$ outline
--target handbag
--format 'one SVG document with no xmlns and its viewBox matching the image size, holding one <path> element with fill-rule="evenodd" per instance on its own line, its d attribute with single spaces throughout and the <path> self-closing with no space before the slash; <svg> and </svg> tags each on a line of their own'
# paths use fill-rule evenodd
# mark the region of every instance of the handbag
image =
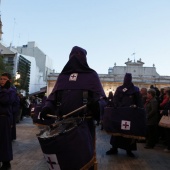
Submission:
<svg viewBox="0 0 170 170">
<path fill-rule="evenodd" d="M 162 116 L 159 122 L 159 126 L 167 128 L 170 128 L 170 117 L 168 113 L 168 116 L 164 115 Z"/>
</svg>

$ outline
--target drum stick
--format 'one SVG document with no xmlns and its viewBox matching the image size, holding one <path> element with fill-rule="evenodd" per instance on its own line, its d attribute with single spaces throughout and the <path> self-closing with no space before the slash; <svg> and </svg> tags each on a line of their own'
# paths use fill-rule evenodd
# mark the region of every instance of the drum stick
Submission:
<svg viewBox="0 0 170 170">
<path fill-rule="evenodd" d="M 75 110 L 70 112 L 67 114 L 62 116 L 62 118 L 65 118 L 71 115 L 76 112 L 81 110 L 87 107 L 85 104 L 84 106 L 82 106 Z M 55 115 L 47 114 L 47 117 L 56 118 L 57 118 L 59 117 Z"/>
<path fill-rule="evenodd" d="M 65 118 L 71 115 L 76 112 L 81 110 L 87 107 L 87 105 L 83 105 L 85 106 L 80 107 L 77 109 L 67 114 L 62 116 L 62 118 Z"/>
<path fill-rule="evenodd" d="M 47 117 L 56 118 L 57 120 L 58 116 L 49 114 L 46 115 Z"/>
<path fill-rule="evenodd" d="M 73 111 L 68 113 L 68 114 L 62 116 L 63 119 L 72 114 L 85 108 L 86 108 L 86 105 L 83 106 Z M 56 123 L 56 122 L 50 125 L 50 127 L 51 129 L 56 127 L 59 125 L 57 124 L 62 122 L 60 122 Z M 47 114 L 48 117 L 57 118 L 58 118 L 58 116 Z M 61 121 L 62 121 L 62 120 L 61 119 Z"/>
</svg>

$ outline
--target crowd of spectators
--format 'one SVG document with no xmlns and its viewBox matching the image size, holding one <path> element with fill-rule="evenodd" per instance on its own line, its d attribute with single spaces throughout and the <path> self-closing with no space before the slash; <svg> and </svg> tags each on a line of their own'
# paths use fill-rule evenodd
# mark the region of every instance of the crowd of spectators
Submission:
<svg viewBox="0 0 170 170">
<path fill-rule="evenodd" d="M 155 86 L 151 85 L 149 89 L 145 87 L 140 88 L 140 92 L 142 99 L 143 106 L 146 111 L 146 115 L 147 123 L 146 121 L 147 126 L 146 139 L 144 142 L 146 143 L 145 148 L 148 149 L 154 149 L 154 148 L 158 143 L 162 143 L 165 147 L 164 151 L 166 152 L 170 152 L 170 129 L 158 126 L 160 120 L 163 115 L 168 115 L 168 111 L 170 110 L 170 87 L 166 87 L 159 89 Z M 16 123 L 18 123 L 23 120 L 24 117 L 28 117 L 31 116 L 32 112 L 36 106 L 41 104 L 43 100 L 43 97 L 33 96 L 29 97 L 21 95 L 23 94 L 17 94 L 20 99 L 20 105 L 16 119 Z M 101 130 L 103 130 L 103 127 L 101 127 Z"/>
<path fill-rule="evenodd" d="M 151 84 L 150 89 L 145 88 L 141 88 L 140 90 L 142 98 L 143 104 L 143 106 L 146 111 L 146 115 L 147 123 L 146 121 L 147 126 L 146 139 L 146 143 L 145 148 L 148 149 L 153 149 L 158 143 L 162 143 L 165 147 L 164 151 L 166 152 L 170 152 L 170 129 L 168 128 L 161 127 L 159 126 L 159 122 L 162 116 L 164 115 L 168 115 L 168 113 L 170 109 L 170 87 L 166 87 L 159 89 L 156 87 L 152 85 Z"/>
<path fill-rule="evenodd" d="M 140 94 L 141 92 L 143 106 L 146 111 L 147 124 L 146 141 L 145 149 L 152 149 L 156 146 L 155 145 L 161 142 L 165 147 L 164 151 L 166 152 L 170 152 L 170 129 L 162 127 L 161 128 L 158 124 L 163 114 L 164 115 L 168 115 L 168 110 L 170 110 L 170 87 L 166 87 L 159 89 L 155 86 L 151 85 L 149 89 L 145 87 L 140 88 Z M 20 105 L 18 113 L 16 120 L 16 124 L 22 121 L 23 117 L 29 117 L 36 106 L 42 103 L 43 97 L 34 96 L 28 97 L 21 94 L 19 94 L 20 101 Z M 103 130 L 103 127 L 100 129 Z"/>
<path fill-rule="evenodd" d="M 36 106 L 41 104 L 44 97 L 45 96 L 41 97 L 32 95 L 34 96 L 23 96 L 22 94 L 18 94 L 19 100 L 20 98 L 20 103 L 18 113 L 16 117 L 16 123 L 18 123 L 23 120 L 24 117 L 30 117 L 32 113 L 33 115 L 34 111 L 34 110 Z"/>
<path fill-rule="evenodd" d="M 159 126 L 159 122 L 161 119 L 162 115 L 170 116 L 170 87 L 166 87 L 159 89 L 156 86 L 152 85 L 148 88 L 144 87 L 140 88 L 140 92 L 143 108 L 145 109 L 146 115 L 146 136 L 145 140 L 138 140 L 138 142 L 146 143 L 145 144 L 144 149 L 154 149 L 155 146 L 159 144 L 163 145 L 164 149 L 165 152 L 169 152 L 170 154 L 170 128 L 166 128 Z M 111 92 L 109 92 L 108 99 L 108 105 L 109 107 L 113 107 L 111 99 L 113 99 L 114 94 Z M 103 130 L 103 125 L 101 120 L 101 130 Z"/>
</svg>

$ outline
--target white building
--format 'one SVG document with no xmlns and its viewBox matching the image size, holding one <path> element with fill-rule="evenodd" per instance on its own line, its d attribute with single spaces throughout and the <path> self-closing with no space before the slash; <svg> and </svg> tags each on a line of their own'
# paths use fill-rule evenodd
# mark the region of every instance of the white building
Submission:
<svg viewBox="0 0 170 170">
<path fill-rule="evenodd" d="M 18 81 L 18 89 L 20 83 L 20 88 L 23 87 L 26 89 L 20 89 L 23 91 L 25 90 L 28 94 L 34 93 L 39 91 L 46 86 L 47 82 L 47 75 L 51 72 L 53 72 L 52 60 L 43 52 L 38 47 L 34 41 L 32 42 L 28 42 L 27 45 L 24 45 L 20 47 L 11 47 L 11 44 L 8 48 L 6 45 L 2 44 L 2 37 L 3 31 L 2 33 L 2 28 L 1 15 L 0 18 L 0 55 L 4 57 L 3 58 L 6 63 L 10 64 L 10 68 L 13 70 L 9 70 L 13 77 L 17 74 L 15 73 L 20 72 L 21 76 Z"/>
<path fill-rule="evenodd" d="M 14 49 L 10 47 L 6 47 L 4 44 L 0 43 L 0 47 L 1 55 L 3 59 L 3 60 L 6 64 L 4 70 L 2 71 L 8 72 L 12 75 L 13 83 L 16 87 L 17 87 L 18 91 L 22 92 L 24 94 L 29 93 L 29 89 L 30 73 L 30 68 L 31 62 L 22 56 Z M 16 75 L 17 71 L 19 74 L 17 75 L 21 75 L 16 78 Z"/>
<path fill-rule="evenodd" d="M 29 95 L 30 94 L 40 91 L 41 88 L 47 86 L 47 82 L 43 80 L 43 72 L 40 72 L 40 70 L 36 63 L 36 61 L 34 57 L 30 56 L 28 56 L 20 54 L 22 56 L 31 62 L 30 75 L 29 91 Z"/>
<path fill-rule="evenodd" d="M 51 57 L 49 57 L 40 49 L 39 48 L 35 42 L 33 40 L 32 42 L 28 42 L 27 45 L 20 46 L 16 47 L 16 49 L 18 52 L 19 53 L 25 55 L 34 57 L 36 61 L 36 64 L 39 69 L 39 71 L 43 73 L 43 80 L 46 81 L 47 79 L 47 75 L 51 72 L 53 71 L 52 59 L 49 58 Z"/>
<path fill-rule="evenodd" d="M 46 65 L 50 65 L 51 60 L 47 57 L 41 60 L 39 58 L 39 60 L 35 57 L 22 54 L 19 53 L 16 48 L 10 46 L 8 47 L 5 45 L 1 43 L 0 44 L 0 50 L 1 54 L 3 57 L 5 62 L 9 64 L 11 64 L 10 65 L 12 69 L 10 72 L 15 79 L 15 76 L 18 71 L 22 77 L 18 78 L 20 79 L 16 81 L 21 85 L 17 87 L 25 94 L 25 89 L 21 88 L 22 86 L 26 87 L 26 92 L 28 89 L 28 93 L 31 94 L 40 91 L 41 89 L 42 88 L 47 86 L 47 82 L 46 75 L 48 73 L 50 73 L 51 69 L 47 69 L 49 68 L 44 66 Z M 41 68 L 38 67 L 41 65 Z M 24 85 L 28 83 L 28 85 Z"/>
<path fill-rule="evenodd" d="M 170 86 L 170 76 L 162 76 L 157 73 L 154 65 L 151 67 L 144 67 L 144 62 L 140 61 L 142 60 L 140 59 L 136 61 L 138 62 L 127 59 L 129 60 L 125 64 L 125 66 L 116 66 L 116 64 L 114 64 L 114 67 L 110 67 L 108 70 L 108 74 L 99 74 L 99 77 L 103 87 L 106 94 L 107 96 L 110 90 L 111 91 L 114 93 L 114 92 L 118 86 L 122 85 L 124 78 L 124 77 L 126 73 L 131 73 L 132 75 L 132 80 L 134 84 L 140 88 L 144 87 L 149 88 L 151 84 L 152 85 L 156 86 L 159 89 Z M 47 95 L 49 95 L 51 92 L 57 80 L 59 74 L 57 73 L 52 73 L 48 75 Z"/>
</svg>

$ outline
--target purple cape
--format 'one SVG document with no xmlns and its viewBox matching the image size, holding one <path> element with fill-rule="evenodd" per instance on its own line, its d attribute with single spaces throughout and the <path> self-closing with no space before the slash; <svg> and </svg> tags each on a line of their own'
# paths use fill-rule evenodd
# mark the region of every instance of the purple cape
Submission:
<svg viewBox="0 0 170 170">
<path fill-rule="evenodd" d="M 69 81 L 70 77 L 71 74 L 60 74 L 55 85 L 53 90 L 52 93 L 56 92 L 58 90 L 64 90 L 68 89 L 73 90 L 89 90 L 97 94 L 98 94 L 99 97 L 105 97 L 105 94 L 103 89 L 99 78 L 97 73 L 94 71 L 86 73 L 78 73 L 76 81 Z"/>
</svg>

